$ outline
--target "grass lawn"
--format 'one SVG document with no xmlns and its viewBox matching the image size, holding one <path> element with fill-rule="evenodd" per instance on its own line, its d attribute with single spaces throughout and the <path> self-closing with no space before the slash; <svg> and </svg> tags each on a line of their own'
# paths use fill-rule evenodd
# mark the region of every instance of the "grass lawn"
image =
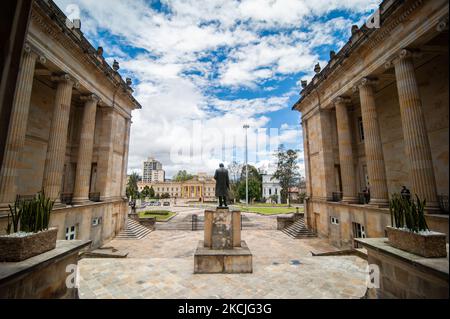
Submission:
<svg viewBox="0 0 450 319">
<path fill-rule="evenodd" d="M 177 213 L 169 211 L 165 210 L 151 210 L 149 211 L 144 211 L 139 213 L 139 217 L 142 218 L 150 218 L 155 217 L 158 222 L 170 220 L 169 219 Z"/>
<path fill-rule="evenodd" d="M 249 206 L 254 207 L 284 207 L 288 208 L 288 204 L 279 204 L 263 203 L 254 203 Z"/>
<path fill-rule="evenodd" d="M 297 212 L 295 207 L 267 207 L 253 206 L 249 206 L 249 208 L 248 212 L 253 213 L 257 213 L 265 215 L 288 214 Z M 247 210 L 246 206 L 237 206 L 236 208 L 241 210 L 243 212 L 247 212 Z M 299 212 L 302 213 L 303 211 L 303 207 L 299 207 Z"/>
</svg>

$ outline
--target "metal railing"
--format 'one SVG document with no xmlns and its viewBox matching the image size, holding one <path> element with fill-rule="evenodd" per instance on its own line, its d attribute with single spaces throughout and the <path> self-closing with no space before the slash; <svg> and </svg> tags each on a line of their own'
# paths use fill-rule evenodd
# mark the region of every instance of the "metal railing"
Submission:
<svg viewBox="0 0 450 319">
<path fill-rule="evenodd" d="M 61 193 L 60 198 L 61 203 L 68 205 L 71 205 L 72 203 L 73 197 L 73 193 Z"/>
<path fill-rule="evenodd" d="M 448 195 L 438 195 L 438 199 L 440 210 L 447 214 L 449 213 L 449 200 Z"/>
<path fill-rule="evenodd" d="M 192 231 L 196 231 L 197 230 L 198 216 L 197 214 L 192 214 Z"/>
<path fill-rule="evenodd" d="M 338 202 L 342 201 L 342 196 L 343 196 L 342 192 L 332 192 L 332 201 L 334 202 Z"/>
<path fill-rule="evenodd" d="M 16 200 L 19 201 L 31 201 L 37 196 L 35 195 L 25 195 L 17 194 L 16 196 Z"/>
<path fill-rule="evenodd" d="M 93 192 L 89 193 L 89 200 L 93 202 L 100 202 L 100 192 Z"/>
<path fill-rule="evenodd" d="M 361 192 L 359 193 L 358 194 L 358 204 L 365 205 L 363 204 L 368 204 L 370 199 L 368 195 L 365 193 Z"/>
</svg>

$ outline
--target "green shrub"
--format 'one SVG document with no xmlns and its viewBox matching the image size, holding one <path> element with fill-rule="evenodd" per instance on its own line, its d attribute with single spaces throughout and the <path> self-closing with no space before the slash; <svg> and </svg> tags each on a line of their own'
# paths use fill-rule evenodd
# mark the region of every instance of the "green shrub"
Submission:
<svg viewBox="0 0 450 319">
<path fill-rule="evenodd" d="M 170 211 L 146 211 L 145 210 L 144 215 L 161 215 L 166 216 L 170 214 Z"/>
<path fill-rule="evenodd" d="M 13 207 L 9 204 L 10 212 L 8 215 L 7 235 L 11 233 L 11 229 L 15 232 L 21 231 L 24 232 L 31 232 L 35 233 L 44 230 L 48 229 L 50 219 L 50 215 L 55 202 L 46 197 L 45 196 L 44 192 L 40 192 L 31 200 L 16 200 Z"/>
<path fill-rule="evenodd" d="M 426 200 L 421 201 L 416 194 L 416 200 L 412 200 L 405 198 L 398 194 L 393 194 L 389 203 L 389 207 L 391 216 L 391 223 L 392 227 L 401 228 L 406 228 L 414 232 L 429 230 L 425 217 L 424 213 L 424 209 L 426 202 Z"/>
</svg>

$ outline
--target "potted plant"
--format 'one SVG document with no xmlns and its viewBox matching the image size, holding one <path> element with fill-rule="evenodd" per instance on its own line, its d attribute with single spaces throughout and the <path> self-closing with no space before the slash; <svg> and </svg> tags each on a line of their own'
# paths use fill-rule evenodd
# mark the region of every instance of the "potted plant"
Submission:
<svg viewBox="0 0 450 319">
<path fill-rule="evenodd" d="M 386 227 L 389 242 L 392 246 L 411 253 L 426 257 L 447 257 L 446 246 L 446 234 L 430 231 L 427 225 L 424 213 L 425 200 L 421 201 L 416 194 L 416 200 L 403 197 L 395 193 L 390 200 L 389 205 L 391 216 L 391 226 Z"/>
<path fill-rule="evenodd" d="M 41 192 L 31 200 L 16 200 L 14 206 L 9 205 L 10 211 L 8 215 L 8 223 L 6 231 L 7 235 L 0 235 L 0 262 L 17 262 L 56 248 L 57 228 L 48 228 L 51 213 L 54 203 Z"/>
</svg>

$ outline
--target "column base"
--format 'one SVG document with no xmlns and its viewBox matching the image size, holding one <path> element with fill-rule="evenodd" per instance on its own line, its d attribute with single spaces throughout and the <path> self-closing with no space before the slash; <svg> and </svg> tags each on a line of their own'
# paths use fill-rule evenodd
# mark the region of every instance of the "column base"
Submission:
<svg viewBox="0 0 450 319">
<path fill-rule="evenodd" d="M 382 208 L 389 207 L 389 201 L 386 199 L 370 199 L 368 205 Z"/>
<path fill-rule="evenodd" d="M 91 202 L 88 197 L 83 197 L 75 198 L 75 196 L 72 200 L 72 204 L 75 205 L 81 205 L 91 203 Z"/>
<path fill-rule="evenodd" d="M 341 201 L 341 202 L 349 204 L 354 204 L 358 203 L 358 198 L 356 197 L 352 197 L 348 196 L 350 197 L 343 196 L 343 197 Z"/>
<path fill-rule="evenodd" d="M 14 202 L 12 203 L 0 203 L 0 212 L 6 211 L 8 212 L 10 211 L 9 206 L 10 204 L 12 208 L 13 206 L 14 208 Z"/>
</svg>

